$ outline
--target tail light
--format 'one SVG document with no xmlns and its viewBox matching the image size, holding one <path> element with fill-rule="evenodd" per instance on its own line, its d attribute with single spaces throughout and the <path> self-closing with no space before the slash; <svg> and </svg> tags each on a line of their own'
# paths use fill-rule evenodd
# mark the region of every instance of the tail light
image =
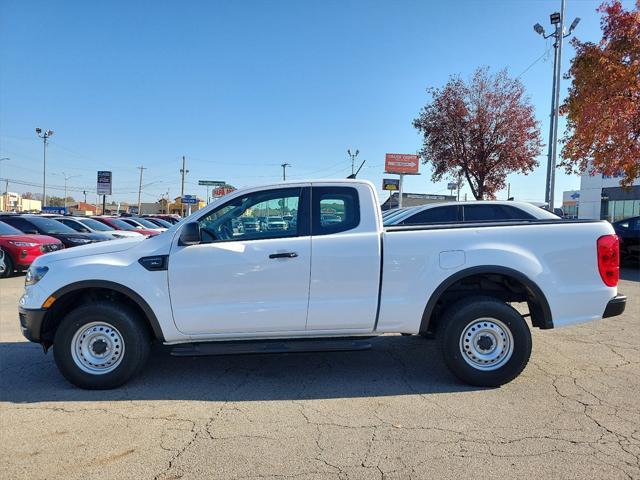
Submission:
<svg viewBox="0 0 640 480">
<path fill-rule="evenodd" d="M 598 266 L 599 272 L 603 281 L 607 286 L 612 287 L 617 286 L 619 279 L 619 240 L 617 235 L 605 235 L 597 239 L 597 248 Z"/>
</svg>

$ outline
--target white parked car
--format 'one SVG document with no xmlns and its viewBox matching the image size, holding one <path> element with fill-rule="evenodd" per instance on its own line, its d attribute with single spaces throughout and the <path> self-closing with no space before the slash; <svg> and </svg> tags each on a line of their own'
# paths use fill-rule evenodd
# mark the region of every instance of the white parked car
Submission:
<svg viewBox="0 0 640 480">
<path fill-rule="evenodd" d="M 504 201 L 473 201 L 469 202 L 449 202 L 425 204 L 421 206 L 392 210 L 387 215 L 383 217 L 385 226 L 396 225 L 414 225 L 443 224 L 514 221 L 553 220 L 561 220 L 558 216 L 548 211 L 526 202 Z"/>
<path fill-rule="evenodd" d="M 163 232 L 167 230 L 167 228 L 162 227 L 146 219 L 138 217 L 118 217 L 118 219 L 123 221 L 135 227 L 136 228 L 150 230 L 154 230 L 159 232 Z"/>
<path fill-rule="evenodd" d="M 124 238 L 135 238 L 142 239 L 146 237 L 139 232 L 131 231 L 117 230 L 103 223 L 88 217 L 55 217 L 54 219 L 78 232 L 88 232 L 105 234 L 115 239 Z"/>
<path fill-rule="evenodd" d="M 54 358 L 62 374 L 72 383 L 83 388 L 112 388 L 123 384 L 142 369 L 153 341 L 170 346 L 174 355 L 199 355 L 227 353 L 350 349 L 366 347 L 366 337 L 389 333 L 436 334 L 447 366 L 463 381 L 479 386 L 497 386 L 515 379 L 526 366 L 532 349 L 531 328 L 511 302 L 527 303 L 532 327 L 550 329 L 622 314 L 627 298 L 618 294 L 618 240 L 609 222 L 556 220 L 483 222 L 470 224 L 383 227 L 376 190 L 370 182 L 355 180 L 304 182 L 237 190 L 201 209 L 164 234 L 141 241 L 123 239 L 54 252 L 37 258 L 27 273 L 25 290 L 19 306 L 23 335 L 47 348 L 54 345 Z M 252 211 L 263 211 L 284 203 L 296 212 L 295 228 L 234 232 L 233 222 Z M 341 222 L 322 223 L 322 210 L 339 209 Z"/>
</svg>

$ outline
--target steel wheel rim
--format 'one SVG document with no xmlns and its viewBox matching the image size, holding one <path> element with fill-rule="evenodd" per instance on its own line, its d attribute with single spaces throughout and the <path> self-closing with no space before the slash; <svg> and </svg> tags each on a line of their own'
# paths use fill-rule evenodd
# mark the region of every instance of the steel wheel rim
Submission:
<svg viewBox="0 0 640 480">
<path fill-rule="evenodd" d="M 105 322 L 92 322 L 79 328 L 74 335 L 71 344 L 71 352 L 74 362 L 78 368 L 87 373 L 95 375 L 99 375 L 108 373 L 116 369 L 122 361 L 125 351 L 125 344 L 122 336 L 118 330 L 113 326 Z"/>
<path fill-rule="evenodd" d="M 460 351 L 465 362 L 475 369 L 483 371 L 492 371 L 498 369 L 508 362 L 513 353 L 514 347 L 513 335 L 504 322 L 494 318 L 487 317 L 473 320 L 464 329 L 460 337 Z"/>
<path fill-rule="evenodd" d="M 6 271 L 8 267 L 7 264 L 5 257 L 5 253 L 4 252 L 0 250 L 0 274 L 4 274 Z"/>
</svg>

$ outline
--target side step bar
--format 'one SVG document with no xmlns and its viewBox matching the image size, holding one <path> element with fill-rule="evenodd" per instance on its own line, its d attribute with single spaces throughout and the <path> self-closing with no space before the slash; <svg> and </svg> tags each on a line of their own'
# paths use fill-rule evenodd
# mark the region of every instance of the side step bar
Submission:
<svg viewBox="0 0 640 480">
<path fill-rule="evenodd" d="M 347 337 L 342 338 L 298 339 L 227 341 L 220 341 L 182 344 L 171 347 L 170 354 L 174 356 L 199 356 L 222 355 L 253 354 L 282 353 L 324 352 L 339 351 L 357 351 L 371 349 L 372 345 L 368 340 L 374 337 Z"/>
</svg>

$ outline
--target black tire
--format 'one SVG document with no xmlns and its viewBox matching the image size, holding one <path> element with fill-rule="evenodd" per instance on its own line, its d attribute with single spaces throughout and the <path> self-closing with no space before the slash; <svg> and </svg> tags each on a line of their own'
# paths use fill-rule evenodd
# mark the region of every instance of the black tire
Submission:
<svg viewBox="0 0 640 480">
<path fill-rule="evenodd" d="M 14 271 L 14 267 L 12 259 L 9 253 L 3 249 L 0 249 L 4 254 L 5 271 L 0 271 L 0 278 L 7 278 L 13 275 Z"/>
<path fill-rule="evenodd" d="M 108 389 L 115 388 L 123 384 L 140 372 L 150 353 L 150 335 L 143 321 L 138 314 L 127 306 L 104 302 L 93 302 L 74 309 L 65 316 L 56 332 L 54 339 L 54 359 L 61 373 L 69 382 L 83 389 Z M 123 345 L 118 365 L 112 370 L 105 373 L 91 373 L 86 371 L 80 366 L 81 360 L 75 360 L 71 350 L 75 348 L 74 336 L 83 328 L 95 322 L 108 325 L 114 328 Z M 77 358 L 82 356 L 76 353 Z"/>
<path fill-rule="evenodd" d="M 475 386 L 486 387 L 497 387 L 512 381 L 523 371 L 527 364 L 531 353 L 532 345 L 531 333 L 527 324 L 521 315 L 511 306 L 497 299 L 490 297 L 477 296 L 459 301 L 446 310 L 439 323 L 438 337 L 442 354 L 445 362 L 454 375 L 464 382 Z M 511 336 L 509 341 L 513 348 L 505 348 L 502 352 L 511 350 L 510 357 L 504 356 L 504 360 L 496 360 L 495 364 L 489 365 L 475 366 L 469 363 L 479 363 L 471 360 L 472 354 L 470 349 L 468 354 L 463 353 L 463 349 L 468 349 L 466 336 L 471 334 L 472 324 L 482 318 L 494 319 L 498 322 L 486 321 L 483 325 L 489 324 L 489 328 L 502 323 L 497 330 L 499 334 L 504 333 Z M 492 370 L 486 370 L 482 368 L 496 368 Z M 508 331 L 503 331 L 502 327 L 506 327 Z M 497 345 L 490 340 L 490 344 Z M 466 339 L 461 339 L 464 334 Z"/>
</svg>

